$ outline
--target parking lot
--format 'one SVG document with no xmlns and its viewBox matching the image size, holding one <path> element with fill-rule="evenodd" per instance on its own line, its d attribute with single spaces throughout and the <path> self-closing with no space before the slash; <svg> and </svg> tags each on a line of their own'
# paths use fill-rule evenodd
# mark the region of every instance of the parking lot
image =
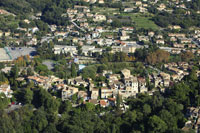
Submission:
<svg viewBox="0 0 200 133">
<path fill-rule="evenodd" d="M 11 59 L 7 53 L 6 52 L 4 48 L 0 48 L 0 62 L 3 61 L 10 61 Z"/>
<path fill-rule="evenodd" d="M 12 60 L 16 59 L 21 56 L 30 55 L 30 57 L 33 57 L 36 53 L 36 49 L 32 47 L 18 47 L 20 48 L 16 47 L 17 48 L 13 47 L 7 47 L 4 49 L 6 49 L 12 58 Z"/>
</svg>

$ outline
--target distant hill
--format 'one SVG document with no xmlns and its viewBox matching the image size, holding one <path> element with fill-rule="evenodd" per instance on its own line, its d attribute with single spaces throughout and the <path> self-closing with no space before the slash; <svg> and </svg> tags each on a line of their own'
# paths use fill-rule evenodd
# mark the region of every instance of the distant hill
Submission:
<svg viewBox="0 0 200 133">
<path fill-rule="evenodd" d="M 62 18 L 61 15 L 66 12 L 66 8 L 71 7 L 71 6 L 74 2 L 71 0 L 1 0 L 0 3 L 0 9 L 4 9 L 7 10 L 7 11 L 17 15 L 18 16 L 25 17 L 28 15 L 40 12 L 43 14 L 41 18 L 42 20 L 50 24 L 53 24 L 62 25 L 66 24 L 67 20 L 66 18 Z"/>
</svg>

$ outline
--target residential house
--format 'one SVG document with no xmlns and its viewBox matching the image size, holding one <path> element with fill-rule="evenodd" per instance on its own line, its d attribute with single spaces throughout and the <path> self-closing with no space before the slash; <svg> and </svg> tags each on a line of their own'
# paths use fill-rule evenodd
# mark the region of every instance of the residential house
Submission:
<svg viewBox="0 0 200 133">
<path fill-rule="evenodd" d="M 148 88 L 146 86 L 146 82 L 145 78 L 139 77 L 138 77 L 137 81 L 138 79 L 138 85 L 139 91 L 140 93 L 144 93 L 148 91 Z"/>
<path fill-rule="evenodd" d="M 173 47 L 178 48 L 184 48 L 185 46 L 186 45 L 182 44 L 173 43 Z"/>
<path fill-rule="evenodd" d="M 192 41 L 192 39 L 190 38 L 179 38 L 181 43 L 191 43 Z"/>
<path fill-rule="evenodd" d="M 102 53 L 102 49 L 100 48 L 95 48 L 95 46 L 91 46 L 85 45 L 82 47 L 82 53 L 86 56 L 91 56 L 93 52 L 94 53 L 98 53 L 97 52 L 101 54 Z"/>
<path fill-rule="evenodd" d="M 98 32 L 102 33 L 103 31 L 103 27 L 98 26 L 98 28 L 97 26 L 95 30 Z"/>
<path fill-rule="evenodd" d="M 137 48 L 141 48 L 142 46 L 135 44 L 136 45 L 131 45 L 117 46 L 113 46 L 111 47 L 112 49 L 111 53 L 121 52 L 128 53 L 134 53 Z"/>
<path fill-rule="evenodd" d="M 177 40 L 177 38 L 175 37 L 170 37 L 170 41 L 172 42 L 176 42 Z"/>
<path fill-rule="evenodd" d="M 120 40 L 122 40 L 122 41 L 130 39 L 130 36 L 126 35 L 122 35 L 124 36 L 120 36 Z"/>
<path fill-rule="evenodd" d="M 124 12 L 132 12 L 134 9 L 135 8 L 124 8 Z"/>
<path fill-rule="evenodd" d="M 148 36 L 153 37 L 155 33 L 151 31 L 152 32 L 148 32 Z"/>
<path fill-rule="evenodd" d="M 138 87 L 138 82 L 137 77 L 131 76 L 129 77 L 127 77 L 123 79 L 125 86 L 127 92 L 128 90 L 130 94 L 134 94 L 135 95 L 139 92 Z"/>
<path fill-rule="evenodd" d="M 13 91 L 11 90 L 10 85 L 6 84 L 2 84 L 4 85 L 0 85 L 0 93 L 6 94 L 5 95 L 6 97 L 11 98 L 12 98 Z"/>
<path fill-rule="evenodd" d="M 156 44 L 165 44 L 165 41 L 163 40 L 156 40 Z"/>
<path fill-rule="evenodd" d="M 129 33 L 131 33 L 134 29 L 134 27 L 122 27 L 123 30 L 127 32 L 130 31 Z"/>
<path fill-rule="evenodd" d="M 100 4 L 104 4 L 104 0 L 99 0 L 98 3 Z"/>
<path fill-rule="evenodd" d="M 29 75 L 28 80 L 30 83 L 31 81 L 35 83 L 34 84 L 42 87 L 43 88 L 47 90 L 52 87 L 51 84 L 50 79 L 48 77 L 42 76 L 30 76 Z"/>
<path fill-rule="evenodd" d="M 121 72 L 124 78 L 128 78 L 131 77 L 131 71 L 127 69 L 123 69 L 122 71 L 121 69 Z"/>
<path fill-rule="evenodd" d="M 55 45 L 54 48 L 54 54 L 68 53 L 70 53 L 72 56 L 77 54 L 78 50 L 77 52 L 77 47 L 75 46 L 71 46 L 59 45 Z"/>
<path fill-rule="evenodd" d="M 164 10 L 166 8 L 165 4 L 162 3 L 162 5 L 161 3 L 157 9 L 160 11 Z"/>
<path fill-rule="evenodd" d="M 106 16 L 105 15 L 101 15 L 98 14 L 94 15 L 93 21 L 96 22 L 106 21 Z"/>
<path fill-rule="evenodd" d="M 140 5 L 139 10 L 139 12 L 143 13 L 147 12 L 147 8 L 141 7 Z"/>
<path fill-rule="evenodd" d="M 101 107 L 107 107 L 109 104 L 104 100 L 100 100 L 99 103 Z"/>
<path fill-rule="evenodd" d="M 78 91 L 78 95 L 77 93 L 78 99 L 82 98 L 84 101 L 88 100 L 88 96 L 87 92 L 83 91 Z"/>
<path fill-rule="evenodd" d="M 168 36 L 171 37 L 184 38 L 185 38 L 185 34 L 181 33 L 169 33 Z"/>
<path fill-rule="evenodd" d="M 70 99 L 71 99 L 71 98 L 74 94 L 78 93 L 78 88 L 69 86 L 66 87 L 66 88 L 62 90 L 62 101 L 64 101 Z"/>
<path fill-rule="evenodd" d="M 138 36 L 139 41 L 143 41 L 148 42 L 149 40 L 148 36 Z"/>
<path fill-rule="evenodd" d="M 172 67 L 168 67 L 169 70 L 179 75 L 182 75 L 183 73 L 183 71 L 177 68 Z"/>
<path fill-rule="evenodd" d="M 171 25 L 173 26 L 168 26 L 168 28 L 178 30 L 182 28 L 178 25 Z"/>
<path fill-rule="evenodd" d="M 113 89 L 111 89 L 107 87 L 102 87 L 101 90 L 101 98 L 106 99 L 110 97 L 113 97 Z"/>
<path fill-rule="evenodd" d="M 95 2 L 96 4 L 97 0 L 90 0 L 90 3 L 94 4 Z"/>
<path fill-rule="evenodd" d="M 198 46 L 195 44 L 187 44 L 187 47 L 190 48 L 196 48 Z"/>
<path fill-rule="evenodd" d="M 53 89 L 57 91 L 60 90 L 67 89 L 68 86 L 64 84 L 58 84 L 53 86 L 55 87 Z"/>
<path fill-rule="evenodd" d="M 135 4 L 137 6 L 141 6 L 142 4 L 142 2 L 140 1 L 136 1 Z"/>
<path fill-rule="evenodd" d="M 11 32 L 5 32 L 4 35 L 7 36 L 5 37 L 10 36 Z"/>
<path fill-rule="evenodd" d="M 163 39 L 163 36 L 159 34 L 160 35 L 156 35 L 156 39 Z"/>
<path fill-rule="evenodd" d="M 85 87 L 86 87 L 90 84 L 89 83 L 83 80 L 82 77 L 83 76 L 79 76 L 75 78 L 68 79 L 68 84 L 77 86 L 81 86 L 81 85 Z"/>
<path fill-rule="evenodd" d="M 57 36 L 66 36 L 67 33 L 65 32 L 55 32 L 54 35 Z"/>
<path fill-rule="evenodd" d="M 99 89 L 97 88 L 93 88 L 91 91 L 91 99 L 98 99 L 99 93 Z"/>
<path fill-rule="evenodd" d="M 104 76 L 111 75 L 112 74 L 112 70 L 103 70 L 102 75 Z"/>
<path fill-rule="evenodd" d="M 100 33 L 98 32 L 93 32 L 92 34 L 92 38 L 96 38 L 100 36 Z"/>
</svg>

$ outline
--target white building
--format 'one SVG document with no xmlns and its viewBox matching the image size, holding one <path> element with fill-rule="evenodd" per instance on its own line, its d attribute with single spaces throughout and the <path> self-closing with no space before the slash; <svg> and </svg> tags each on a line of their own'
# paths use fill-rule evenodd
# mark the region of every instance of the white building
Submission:
<svg viewBox="0 0 200 133">
<path fill-rule="evenodd" d="M 69 46 L 59 45 L 55 45 L 54 48 L 54 54 L 68 53 L 70 53 L 72 55 L 76 55 L 77 53 L 77 49 L 76 48 L 78 47 L 74 46 Z"/>
<path fill-rule="evenodd" d="M 5 85 L 1 85 L 0 88 L 0 93 L 4 93 L 6 97 L 11 98 L 12 98 L 12 94 L 13 92 L 10 87 L 10 85 L 4 84 Z"/>
</svg>

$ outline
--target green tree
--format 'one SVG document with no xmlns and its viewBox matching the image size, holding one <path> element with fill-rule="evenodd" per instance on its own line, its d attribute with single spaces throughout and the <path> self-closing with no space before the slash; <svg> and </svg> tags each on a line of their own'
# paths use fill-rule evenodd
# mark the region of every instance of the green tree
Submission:
<svg viewBox="0 0 200 133">
<path fill-rule="evenodd" d="M 149 126 L 149 131 L 152 132 L 157 132 L 162 133 L 166 131 L 167 130 L 167 126 L 165 122 L 161 119 L 159 119 L 161 118 L 155 115 L 153 117 L 152 115 L 149 119 L 148 123 L 150 127 Z"/>
<path fill-rule="evenodd" d="M 15 64 L 14 67 L 11 68 L 10 76 L 14 79 L 16 79 L 18 77 L 19 73 L 19 69 Z"/>
<path fill-rule="evenodd" d="M 85 109 L 88 111 L 94 111 L 95 107 L 96 106 L 92 103 L 86 103 L 85 105 Z"/>
<path fill-rule="evenodd" d="M 149 115 L 151 112 L 151 106 L 147 104 L 144 104 L 143 109 L 143 111 L 145 115 Z"/>
<path fill-rule="evenodd" d="M 116 103 L 117 105 L 117 110 L 121 109 L 120 108 L 121 102 L 122 102 L 122 98 L 118 93 L 117 95 Z"/>
<path fill-rule="evenodd" d="M 41 109 L 37 109 L 39 110 L 35 111 L 33 117 L 30 119 L 32 119 L 31 123 L 32 121 L 32 128 L 38 130 L 40 132 L 44 130 L 47 126 L 48 124 L 48 120 L 47 120 L 45 112 Z"/>
<path fill-rule="evenodd" d="M 5 67 L 4 63 L 0 62 L 0 70 L 4 68 Z"/>
<path fill-rule="evenodd" d="M 30 88 L 26 88 L 25 90 L 24 88 L 24 103 L 31 104 L 31 103 L 33 99 L 33 90 L 32 92 Z"/>
<path fill-rule="evenodd" d="M 76 77 L 77 76 L 76 67 L 75 63 L 72 63 L 71 66 L 71 77 Z"/>
<path fill-rule="evenodd" d="M 177 122 L 176 117 L 175 117 L 168 111 L 164 109 L 160 111 L 159 115 L 162 120 L 167 124 L 168 129 L 166 129 L 170 132 L 174 132 L 177 128 Z"/>
<path fill-rule="evenodd" d="M 33 76 L 34 74 L 34 73 L 30 67 L 27 69 L 27 75 L 29 76 Z"/>
</svg>

